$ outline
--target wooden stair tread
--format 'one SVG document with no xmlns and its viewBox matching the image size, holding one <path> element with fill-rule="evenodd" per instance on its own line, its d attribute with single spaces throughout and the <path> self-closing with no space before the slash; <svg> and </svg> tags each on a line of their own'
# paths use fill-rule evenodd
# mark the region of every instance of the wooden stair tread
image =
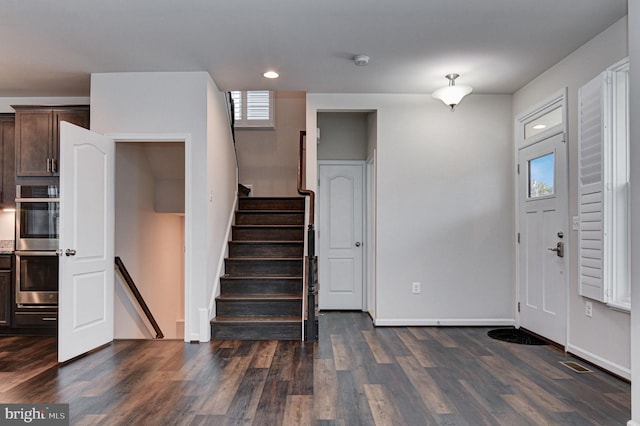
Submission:
<svg viewBox="0 0 640 426">
<path fill-rule="evenodd" d="M 244 209 L 240 209 L 235 211 L 237 212 L 235 213 L 246 213 L 269 214 L 278 214 L 282 213 L 287 214 L 304 214 L 304 210 L 294 209 L 288 210 L 272 209 L 274 210 Z"/>
<path fill-rule="evenodd" d="M 284 275 L 280 276 L 266 275 L 252 275 L 248 276 L 234 275 L 225 274 L 221 278 L 232 280 L 266 280 L 275 278 L 281 280 L 281 279 L 300 280 L 304 277 L 298 276 Z"/>
<path fill-rule="evenodd" d="M 271 278 L 279 278 L 277 279 L 286 278 L 291 278 L 300 279 L 304 277 L 300 276 L 295 276 L 287 274 L 271 274 L 258 273 L 254 274 L 227 274 L 223 275 L 223 278 L 240 278 L 244 279 L 245 278 L 259 278 L 257 279 L 264 278 L 264 279 Z"/>
<path fill-rule="evenodd" d="M 233 294 L 219 295 L 217 300 L 227 300 L 225 301 L 236 300 L 240 301 L 247 300 L 301 300 L 303 295 L 295 294 L 276 294 L 270 293 L 272 294 Z"/>
<path fill-rule="evenodd" d="M 252 244 L 260 243 L 267 244 L 278 244 L 283 242 L 288 243 L 294 243 L 299 244 L 304 243 L 304 240 L 237 240 L 233 241 L 228 242 L 230 243 L 237 244 L 241 244 L 245 242 Z"/>
<path fill-rule="evenodd" d="M 275 257 L 255 257 L 242 256 L 238 257 L 227 257 L 228 260 L 233 260 L 234 262 L 238 261 L 240 262 L 263 261 L 267 261 L 272 262 L 270 261 L 289 260 L 301 260 L 305 257 L 301 256 L 297 256 Z"/>
<path fill-rule="evenodd" d="M 242 224 L 238 225 L 233 225 L 234 227 L 239 228 L 262 228 L 260 229 L 267 228 L 304 228 L 304 225 L 284 224 Z"/>
<path fill-rule="evenodd" d="M 298 316 L 299 317 L 277 317 L 273 316 L 269 317 L 262 317 L 258 316 L 252 317 L 234 317 L 218 316 L 212 320 L 212 322 L 237 323 L 258 323 L 256 322 L 265 323 L 290 323 L 294 322 L 297 323 L 302 321 L 302 317 Z"/>
</svg>

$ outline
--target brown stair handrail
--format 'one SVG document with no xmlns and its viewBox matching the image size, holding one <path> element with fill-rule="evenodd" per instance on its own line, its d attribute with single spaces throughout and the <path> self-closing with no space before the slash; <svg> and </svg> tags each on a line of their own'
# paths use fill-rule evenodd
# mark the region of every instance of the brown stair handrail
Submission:
<svg viewBox="0 0 640 426">
<path fill-rule="evenodd" d="M 158 324 L 152 314 L 149 308 L 138 289 L 120 257 L 116 255 L 115 260 L 115 265 L 129 287 L 136 300 L 154 329 L 156 333 L 156 339 L 160 339 L 165 338 Z"/>
<path fill-rule="evenodd" d="M 315 214 L 314 210 L 315 206 L 315 192 L 303 187 L 303 173 L 306 169 L 306 164 L 304 152 L 304 144 L 306 135 L 306 131 L 300 131 L 299 150 L 298 179 L 297 189 L 299 194 L 309 197 L 309 212 L 307 236 L 307 262 L 305 262 L 306 270 L 306 285 L 307 289 L 306 318 L 304 322 L 305 338 L 306 342 L 318 342 L 318 323 L 316 314 L 317 278 L 317 258 L 315 255 L 315 237 L 314 220 Z"/>
</svg>

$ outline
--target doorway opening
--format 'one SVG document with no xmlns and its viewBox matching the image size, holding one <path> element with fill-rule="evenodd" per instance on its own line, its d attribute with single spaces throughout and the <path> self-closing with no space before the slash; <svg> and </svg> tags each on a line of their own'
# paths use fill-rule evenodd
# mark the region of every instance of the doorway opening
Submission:
<svg viewBox="0 0 640 426">
<path fill-rule="evenodd" d="M 377 146 L 377 111 L 352 111 L 322 112 L 318 111 L 317 116 L 318 137 L 317 146 L 318 174 L 318 216 L 319 276 L 321 280 L 319 299 L 319 309 L 363 310 L 375 317 L 375 153 Z"/>
<path fill-rule="evenodd" d="M 125 141 L 117 140 L 116 145 L 115 178 L 115 254 L 121 258 L 160 327 L 166 339 L 184 339 L 185 285 L 185 143 L 169 141 Z M 116 274 L 114 310 L 114 338 L 119 339 L 152 339 L 155 335 L 143 313 L 120 275 Z"/>
</svg>

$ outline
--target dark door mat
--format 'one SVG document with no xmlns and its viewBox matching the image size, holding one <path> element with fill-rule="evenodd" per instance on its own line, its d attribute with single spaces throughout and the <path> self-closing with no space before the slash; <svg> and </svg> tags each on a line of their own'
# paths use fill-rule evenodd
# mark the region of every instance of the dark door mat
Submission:
<svg viewBox="0 0 640 426">
<path fill-rule="evenodd" d="M 520 329 L 510 328 L 502 328 L 488 331 L 488 336 L 495 339 L 512 343 L 522 344 L 527 345 L 544 345 L 549 344 L 543 340 Z"/>
</svg>

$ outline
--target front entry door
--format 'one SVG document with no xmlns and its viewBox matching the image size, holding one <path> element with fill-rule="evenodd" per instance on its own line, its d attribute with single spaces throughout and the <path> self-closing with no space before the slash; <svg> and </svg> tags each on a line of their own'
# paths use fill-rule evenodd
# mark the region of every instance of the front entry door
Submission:
<svg viewBox="0 0 640 426">
<path fill-rule="evenodd" d="M 518 180 L 519 208 L 519 293 L 520 325 L 525 328 L 564 346 L 566 342 L 566 330 L 567 314 L 566 310 L 567 280 L 566 276 L 568 257 L 566 144 L 564 138 L 564 134 L 560 133 L 518 150 L 519 176 Z"/>
<path fill-rule="evenodd" d="M 60 227 L 59 238 L 61 253 L 59 271 L 59 308 L 58 361 L 63 362 L 112 341 L 114 336 L 114 164 L 115 144 L 113 140 L 63 121 L 60 128 Z"/>
<path fill-rule="evenodd" d="M 363 164 L 348 163 L 320 164 L 319 169 L 320 182 L 319 189 L 319 262 L 319 276 L 320 286 L 319 305 L 320 309 L 363 309 L 363 303 L 363 173 Z"/>
</svg>

